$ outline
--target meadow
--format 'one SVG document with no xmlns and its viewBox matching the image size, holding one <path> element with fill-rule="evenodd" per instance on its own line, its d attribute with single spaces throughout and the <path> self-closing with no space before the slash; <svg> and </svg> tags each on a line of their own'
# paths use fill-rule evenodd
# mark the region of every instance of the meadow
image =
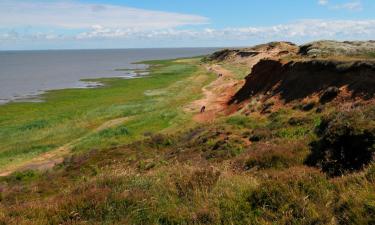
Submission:
<svg viewBox="0 0 375 225">
<path fill-rule="evenodd" d="M 208 73 L 198 66 L 199 58 L 183 60 L 172 60 L 145 62 L 150 65 L 148 76 L 132 79 L 111 78 L 92 80 L 104 84 L 102 88 L 56 90 L 48 92 L 40 96 L 41 102 L 27 102 L 11 103 L 0 106 L 0 170 L 14 166 L 21 165 L 30 159 L 46 152 L 52 151 L 69 143 L 73 143 L 72 151 L 82 151 L 108 147 L 129 142 L 141 137 L 146 133 L 151 133 L 173 127 L 180 128 L 191 116 L 183 111 L 182 106 L 200 96 L 200 88 L 212 79 L 213 75 Z M 123 122 L 109 124 L 102 127 L 106 122 L 123 117 Z"/>
</svg>

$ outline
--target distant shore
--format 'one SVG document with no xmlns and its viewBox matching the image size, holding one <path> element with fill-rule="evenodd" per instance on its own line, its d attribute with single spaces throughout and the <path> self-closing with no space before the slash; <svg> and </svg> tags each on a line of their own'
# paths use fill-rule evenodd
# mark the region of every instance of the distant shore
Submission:
<svg viewBox="0 0 375 225">
<path fill-rule="evenodd" d="M 29 101 L 40 101 L 39 96 L 46 91 L 70 88 L 92 88 L 101 84 L 92 83 L 91 80 L 99 78 L 119 77 L 124 78 L 135 78 L 143 75 L 147 75 L 147 66 L 144 64 L 135 64 L 134 62 L 149 60 L 171 59 L 176 58 L 208 54 L 215 50 L 211 48 L 184 48 L 182 49 L 131 49 L 89 50 L 62 50 L 40 51 L 0 51 L 0 105 L 10 102 Z"/>
</svg>

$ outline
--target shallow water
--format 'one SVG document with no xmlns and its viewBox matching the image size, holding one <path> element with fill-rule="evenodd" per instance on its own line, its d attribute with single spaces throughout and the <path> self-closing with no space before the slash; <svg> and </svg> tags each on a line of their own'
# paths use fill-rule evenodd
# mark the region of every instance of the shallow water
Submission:
<svg viewBox="0 0 375 225">
<path fill-rule="evenodd" d="M 145 65 L 131 63 L 147 60 L 170 59 L 184 57 L 189 57 L 208 54 L 216 50 L 212 48 L 177 48 L 175 49 L 136 49 L 90 50 L 59 50 L 37 51 L 0 51 L 0 103 L 23 99 L 27 100 L 30 96 L 34 96 L 48 90 L 55 89 L 92 87 L 92 84 L 80 81 L 82 79 L 108 77 L 121 77 L 130 78 L 134 76 L 134 71 L 122 71 L 117 69 L 129 68 L 134 70 L 139 69 L 145 69 Z"/>
</svg>

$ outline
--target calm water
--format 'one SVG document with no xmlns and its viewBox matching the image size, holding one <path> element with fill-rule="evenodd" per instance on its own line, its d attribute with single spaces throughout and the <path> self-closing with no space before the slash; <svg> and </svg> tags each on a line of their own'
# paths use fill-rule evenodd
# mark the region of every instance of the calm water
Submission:
<svg viewBox="0 0 375 225">
<path fill-rule="evenodd" d="M 134 73 L 127 71 L 121 71 L 115 70 L 124 68 L 133 69 L 144 69 L 145 65 L 131 64 L 140 61 L 156 59 L 168 59 L 195 56 L 209 54 L 216 50 L 212 48 L 182 48 L 178 49 L 132 49 L 110 50 L 68 50 L 34 51 L 0 51 L 0 103 L 4 103 L 10 101 L 20 99 L 24 99 L 30 96 L 34 96 L 46 90 L 76 87 L 86 87 L 92 85 L 79 80 L 89 78 L 114 77 L 132 77 Z"/>
</svg>

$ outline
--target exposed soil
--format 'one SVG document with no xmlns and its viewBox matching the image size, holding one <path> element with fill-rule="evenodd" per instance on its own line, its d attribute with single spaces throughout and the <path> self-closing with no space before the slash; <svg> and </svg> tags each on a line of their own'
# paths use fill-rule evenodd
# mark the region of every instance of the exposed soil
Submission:
<svg viewBox="0 0 375 225">
<path fill-rule="evenodd" d="M 267 101 L 272 103 L 272 109 L 282 108 L 284 104 L 296 101 L 312 101 L 324 104 L 333 100 L 338 103 L 343 102 L 351 103 L 358 102 L 373 102 L 375 93 L 375 61 L 373 57 L 374 51 L 374 41 L 360 42 L 349 42 L 319 41 L 300 46 L 287 42 L 273 42 L 248 48 L 236 49 L 228 49 L 217 52 L 207 58 L 210 62 L 237 65 L 246 65 L 251 72 L 246 78 L 245 83 L 241 89 L 231 97 L 228 102 L 229 108 L 235 105 L 239 108 L 244 106 L 250 100 L 255 100 L 263 104 L 264 111 L 269 111 L 267 108 Z"/>
<path fill-rule="evenodd" d="M 212 82 L 208 85 L 202 88 L 202 90 L 204 97 L 194 102 L 187 107 L 186 110 L 196 113 L 193 117 L 194 121 L 201 122 L 208 122 L 213 120 L 220 115 L 226 115 L 235 109 L 230 108 L 227 103 L 236 92 L 243 84 L 245 82 L 236 80 L 231 72 L 225 69 L 218 65 L 214 65 L 206 68 L 211 71 L 217 74 L 217 79 Z M 206 108 L 204 112 L 200 113 L 200 109 L 204 106 Z"/>
<path fill-rule="evenodd" d="M 246 82 L 239 92 L 237 92 L 231 100 L 231 102 L 240 102 L 260 94 L 268 96 L 279 96 L 285 103 L 315 95 L 315 94 L 322 95 L 330 88 L 335 87 L 341 90 L 345 90 L 350 93 L 349 97 L 354 98 L 358 97 L 367 100 L 373 98 L 375 93 L 375 62 L 358 61 L 346 62 L 322 60 L 292 61 L 285 63 L 278 60 L 263 60 L 254 66 L 252 73 L 246 78 Z"/>
</svg>

